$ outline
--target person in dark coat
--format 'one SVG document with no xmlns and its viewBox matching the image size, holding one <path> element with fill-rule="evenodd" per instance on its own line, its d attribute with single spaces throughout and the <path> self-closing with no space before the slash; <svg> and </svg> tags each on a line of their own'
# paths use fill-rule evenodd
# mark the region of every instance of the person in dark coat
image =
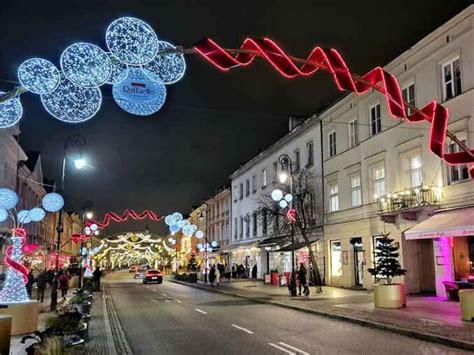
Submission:
<svg viewBox="0 0 474 355">
<path fill-rule="evenodd" d="M 61 272 L 58 279 L 59 283 L 59 287 L 61 290 L 61 296 L 64 298 L 66 298 L 68 289 L 69 287 L 69 281 L 70 277 L 69 276 L 65 271 Z"/>
<path fill-rule="evenodd" d="M 32 288 L 35 281 L 34 275 L 33 274 L 31 270 L 28 273 L 27 278 L 27 282 L 25 286 L 27 291 L 28 297 L 31 298 Z"/>
<path fill-rule="evenodd" d="M 37 289 L 37 300 L 41 302 L 44 302 L 44 295 L 46 286 L 48 282 L 48 276 L 46 271 L 42 271 L 38 276 L 36 279 Z"/>
<path fill-rule="evenodd" d="M 100 270 L 99 266 L 97 266 L 93 273 L 93 276 L 95 288 L 96 291 L 100 291 L 100 280 L 102 275 L 102 271 Z"/>
<path fill-rule="evenodd" d="M 256 279 L 257 277 L 257 264 L 254 264 L 252 268 L 252 273 L 251 271 L 252 277 L 252 278 Z"/>
<path fill-rule="evenodd" d="M 236 267 L 235 263 L 233 263 L 231 268 L 232 278 L 235 278 L 233 279 L 237 278 L 237 265 Z"/>
<path fill-rule="evenodd" d="M 215 265 L 212 265 L 212 266 L 209 273 L 209 282 L 211 286 L 214 286 L 214 282 L 216 274 L 216 269 Z"/>
<path fill-rule="evenodd" d="M 299 287 L 299 291 L 298 295 L 301 296 L 301 289 L 303 285 L 303 294 L 306 296 L 308 296 L 310 292 L 307 283 L 307 271 L 303 263 L 300 263 L 300 267 L 298 271 Z"/>
</svg>

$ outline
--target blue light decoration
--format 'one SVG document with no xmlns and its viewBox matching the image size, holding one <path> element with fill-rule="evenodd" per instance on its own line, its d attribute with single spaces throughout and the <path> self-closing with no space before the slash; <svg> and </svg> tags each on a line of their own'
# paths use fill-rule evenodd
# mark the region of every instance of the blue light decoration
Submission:
<svg viewBox="0 0 474 355">
<path fill-rule="evenodd" d="M 164 41 L 159 41 L 159 52 L 155 58 L 144 66 L 146 75 L 153 81 L 161 82 L 168 85 L 176 83 L 184 76 L 186 69 L 186 62 L 182 53 L 166 53 L 161 54 L 161 52 L 167 50 L 176 51 L 176 47 L 169 43 Z"/>
<path fill-rule="evenodd" d="M 171 233 L 174 234 L 178 232 L 179 232 L 180 228 L 177 224 L 171 224 L 169 228 Z"/>
<path fill-rule="evenodd" d="M 32 222 L 32 221 L 29 215 L 30 210 L 22 210 L 17 213 L 17 219 L 18 223 L 23 224 L 27 224 Z"/>
<path fill-rule="evenodd" d="M 196 231 L 195 235 L 197 239 L 202 239 L 204 237 L 204 233 L 200 230 Z"/>
<path fill-rule="evenodd" d="M 197 246 L 198 249 L 202 249 L 203 248 L 203 244 L 202 243 L 198 243 Z"/>
<path fill-rule="evenodd" d="M 15 191 L 12 190 L 7 188 L 0 188 L 0 208 L 7 210 L 15 208 L 19 201 L 18 196 Z"/>
<path fill-rule="evenodd" d="M 183 227 L 191 224 L 189 220 L 183 220 L 182 223 Z"/>
<path fill-rule="evenodd" d="M 3 208 L 0 208 L 0 223 L 1 223 L 5 222 L 8 218 L 9 215 L 7 210 Z"/>
<path fill-rule="evenodd" d="M 288 202 L 284 199 L 283 199 L 279 201 L 279 205 L 281 208 L 285 208 L 288 207 Z"/>
<path fill-rule="evenodd" d="M 162 83 L 150 80 L 144 72 L 145 69 L 135 67 L 129 68 L 127 78 L 113 85 L 112 92 L 115 102 L 125 111 L 132 114 L 140 116 L 146 116 L 151 115 L 159 111 L 164 104 L 166 99 L 166 86 Z"/>
<path fill-rule="evenodd" d="M 169 215 L 165 217 L 165 224 L 169 226 L 174 223 L 171 222 L 173 222 L 172 215 Z"/>
<path fill-rule="evenodd" d="M 25 61 L 19 66 L 17 76 L 22 86 L 29 91 L 36 94 L 46 94 L 53 91 L 59 84 L 61 79 L 61 74 L 54 64 L 47 60 L 40 58 L 32 58 Z"/>
<path fill-rule="evenodd" d="M 183 217 L 181 213 L 177 212 L 176 212 L 172 214 L 172 216 L 174 223 L 176 223 L 184 219 L 183 218 Z"/>
<path fill-rule="evenodd" d="M 185 225 L 182 229 L 184 235 L 188 237 L 191 237 L 193 235 L 194 231 L 194 229 L 189 225 Z"/>
<path fill-rule="evenodd" d="M 44 219 L 46 215 L 46 213 L 43 209 L 39 207 L 35 207 L 29 211 L 29 218 L 34 222 L 38 222 Z"/>
<path fill-rule="evenodd" d="M 211 246 L 213 247 L 217 247 L 218 245 L 217 240 L 216 242 L 215 240 L 211 242 Z"/>
<path fill-rule="evenodd" d="M 42 205 L 45 210 L 49 212 L 56 212 L 62 209 L 64 205 L 64 200 L 63 198 L 60 194 L 52 192 L 54 193 L 49 193 L 44 196 L 42 200 Z"/>
<path fill-rule="evenodd" d="M 102 102 L 102 95 L 100 89 L 96 88 L 86 88 L 75 85 L 70 80 L 63 80 L 57 88 L 52 92 L 41 96 L 41 100 L 44 107 L 52 116 L 64 122 L 71 123 L 77 123 L 86 121 L 93 117 L 99 110 Z"/>
<path fill-rule="evenodd" d="M 127 78 L 128 74 L 128 65 L 120 61 L 115 57 L 111 54 L 109 54 L 109 56 L 112 66 L 111 73 L 107 81 L 107 84 L 109 84 L 113 85 L 118 83 Z"/>
<path fill-rule="evenodd" d="M 80 42 L 71 45 L 65 49 L 61 55 L 60 64 L 64 74 L 71 82 L 79 86 L 89 88 L 96 88 L 107 82 L 112 70 L 112 65 L 110 60 L 108 54 L 99 47 L 93 44 Z"/>
<path fill-rule="evenodd" d="M 197 227 L 196 225 L 192 224 L 190 227 L 192 228 L 193 232 L 196 232 L 198 228 Z"/>
<path fill-rule="evenodd" d="M 105 38 L 107 46 L 111 53 L 121 61 L 130 65 L 143 65 L 154 59 L 158 51 L 159 45 L 158 39 L 154 30 L 145 22 L 139 19 L 131 17 L 123 17 L 113 21 L 106 30 Z"/>
<path fill-rule="evenodd" d="M 7 128 L 13 126 L 18 123 L 21 118 L 23 113 L 23 109 L 20 101 L 18 97 L 13 97 L 0 103 L 0 128 Z M 0 91 L 0 97 L 4 96 L 6 92 Z"/>
</svg>

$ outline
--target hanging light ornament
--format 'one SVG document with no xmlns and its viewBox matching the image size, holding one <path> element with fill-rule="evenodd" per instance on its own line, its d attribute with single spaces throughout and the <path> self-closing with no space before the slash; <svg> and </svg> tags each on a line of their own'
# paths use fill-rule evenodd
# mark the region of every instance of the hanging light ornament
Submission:
<svg viewBox="0 0 474 355">
<path fill-rule="evenodd" d="M 87 88 L 74 85 L 70 80 L 63 80 L 57 88 L 52 92 L 41 96 L 41 98 L 44 108 L 54 117 L 64 122 L 73 123 L 77 123 L 86 121 L 94 116 L 100 108 L 102 101 L 102 96 L 101 91 L 97 88 Z"/>
<path fill-rule="evenodd" d="M 195 235 L 197 239 L 202 239 L 204 237 L 204 233 L 200 230 L 196 231 Z"/>
<path fill-rule="evenodd" d="M 120 82 L 128 77 L 128 65 L 120 61 L 114 56 L 110 53 L 109 52 L 109 56 L 111 63 L 112 66 L 110 75 L 107 81 L 107 84 L 109 84 L 113 85 Z"/>
<path fill-rule="evenodd" d="M 56 212 L 62 209 L 64 205 L 64 200 L 62 196 L 60 194 L 56 193 L 48 193 L 43 197 L 42 201 L 42 205 L 45 210 L 49 212 Z"/>
<path fill-rule="evenodd" d="M 194 229 L 189 225 L 185 225 L 182 229 L 184 235 L 188 237 L 191 237 L 193 235 L 194 231 Z"/>
<path fill-rule="evenodd" d="M 0 188 L 0 207 L 6 210 L 13 209 L 17 205 L 19 200 L 17 195 L 15 191 L 12 190 L 7 188 Z"/>
<path fill-rule="evenodd" d="M 160 53 L 151 61 L 144 66 L 146 70 L 145 73 L 151 80 L 164 83 L 168 85 L 176 83 L 184 76 L 186 69 L 186 63 L 183 54 L 174 52 L 176 51 L 176 47 L 169 43 L 164 41 L 159 41 L 159 52 L 170 50 L 172 53 Z"/>
<path fill-rule="evenodd" d="M 35 207 L 29 211 L 29 218 L 34 222 L 38 222 L 44 219 L 46 213 L 43 209 L 39 207 Z"/>
<path fill-rule="evenodd" d="M 12 126 L 16 124 L 21 118 L 23 113 L 23 109 L 20 101 L 18 97 L 13 97 L 0 103 L 0 128 L 7 128 Z M 0 91 L 0 97 L 4 96 L 6 92 Z"/>
<path fill-rule="evenodd" d="M 6 209 L 2 208 L 0 208 L 0 223 L 1 223 L 5 222 L 8 218 L 9 214 L 8 216 L 8 211 Z"/>
<path fill-rule="evenodd" d="M 17 213 L 17 219 L 20 224 L 27 224 L 32 222 L 32 221 L 29 215 L 30 210 L 22 210 Z"/>
<path fill-rule="evenodd" d="M 59 84 L 61 79 L 59 71 L 54 64 L 47 60 L 40 58 L 32 58 L 23 62 L 18 69 L 18 78 L 22 86 L 29 91 L 36 94 L 46 94 L 53 91 Z"/>
</svg>

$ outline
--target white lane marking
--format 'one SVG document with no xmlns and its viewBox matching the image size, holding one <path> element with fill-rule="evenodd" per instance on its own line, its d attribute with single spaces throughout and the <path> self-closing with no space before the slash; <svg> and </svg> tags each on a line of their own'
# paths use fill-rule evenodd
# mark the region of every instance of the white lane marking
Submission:
<svg viewBox="0 0 474 355">
<path fill-rule="evenodd" d="M 279 344 L 280 344 L 287 347 L 287 348 L 297 351 L 299 354 L 304 355 L 308 355 L 310 354 L 302 350 L 288 344 L 283 342 L 279 342 Z"/>
<path fill-rule="evenodd" d="M 167 302 L 167 303 L 172 301 L 168 299 L 164 301 Z"/>
<path fill-rule="evenodd" d="M 273 343 L 268 343 L 269 345 L 282 351 L 288 354 L 296 355 L 297 354 L 293 352 L 288 350 Z"/>
<path fill-rule="evenodd" d="M 175 301 L 179 303 L 181 303 L 183 302 L 177 299 Z"/>
<path fill-rule="evenodd" d="M 194 310 L 203 314 L 207 314 L 208 313 L 200 309 L 197 308 Z"/>
<path fill-rule="evenodd" d="M 161 293 L 162 295 L 166 297 L 168 295 L 165 293 Z"/>
<path fill-rule="evenodd" d="M 232 324 L 232 327 L 239 329 L 249 334 L 254 334 L 254 332 L 247 329 L 234 324 Z"/>
<path fill-rule="evenodd" d="M 158 303 L 159 301 L 160 300 L 152 299 L 150 300 L 153 302 Z"/>
</svg>

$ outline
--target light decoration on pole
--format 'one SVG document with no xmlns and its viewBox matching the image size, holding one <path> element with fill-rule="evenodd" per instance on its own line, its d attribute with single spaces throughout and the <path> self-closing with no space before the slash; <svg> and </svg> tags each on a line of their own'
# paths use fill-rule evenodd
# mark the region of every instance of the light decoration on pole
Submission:
<svg viewBox="0 0 474 355">
<path fill-rule="evenodd" d="M 23 113 L 23 109 L 20 100 L 16 97 L 12 97 L 7 100 L 0 103 L 0 128 L 7 128 L 13 126 L 18 123 L 21 118 Z M 0 91 L 0 98 L 5 95 L 6 92 Z"/>
<path fill-rule="evenodd" d="M 150 210 L 145 210 L 139 213 L 131 209 L 127 209 L 121 216 L 113 212 L 107 212 L 104 216 L 102 222 L 91 220 L 86 221 L 86 226 L 90 226 L 95 223 L 101 229 L 108 227 L 112 221 L 119 223 L 127 221 L 130 218 L 134 220 L 142 220 L 146 218 L 156 222 L 160 221 L 162 217 Z"/>
<path fill-rule="evenodd" d="M 64 200 L 63 198 L 60 194 L 52 192 L 54 193 L 49 193 L 45 195 L 42 199 L 42 204 L 44 209 L 49 212 L 56 212 L 62 209 L 64 205 Z"/>
<path fill-rule="evenodd" d="M 18 78 L 22 86 L 30 92 L 41 95 L 54 91 L 59 84 L 61 79 L 61 74 L 54 64 L 47 60 L 40 58 L 32 58 L 23 62 L 18 69 Z"/>
<path fill-rule="evenodd" d="M 164 54 L 159 54 L 151 61 L 144 65 L 145 73 L 149 78 L 151 80 L 163 83 L 167 85 L 173 84 L 179 81 L 184 76 L 186 69 L 186 64 L 183 53 L 176 53 L 176 47 L 169 43 L 164 41 L 159 41 L 159 51 Z M 166 49 L 170 51 L 170 53 L 166 53 Z"/>
<path fill-rule="evenodd" d="M 111 72 L 109 77 L 107 81 L 107 84 L 109 84 L 113 85 L 118 83 L 122 81 L 127 78 L 128 74 L 128 70 L 129 68 L 127 64 L 120 61 L 115 57 L 111 54 L 109 52 L 109 56 L 112 66 Z"/>
<path fill-rule="evenodd" d="M 10 244 L 7 249 L 5 255 L 4 263 L 7 267 L 6 276 L 0 295 L 0 302 L 4 303 L 13 302 L 25 302 L 29 300 L 25 285 L 27 281 L 28 270 L 23 264 L 23 251 L 31 250 L 31 246 L 26 246 L 26 231 L 22 227 L 24 224 L 41 221 L 45 216 L 45 210 L 52 212 L 57 212 L 62 206 L 57 210 L 58 203 L 50 203 L 58 200 L 58 195 L 65 204 L 61 196 L 55 193 L 47 194 L 42 198 L 43 205 L 35 207 L 30 210 L 22 210 L 16 213 L 16 207 L 19 201 L 17 194 L 13 190 L 6 188 L 0 188 L 0 223 L 7 221 L 8 217 L 12 218 L 13 224 L 12 235 L 10 239 Z"/>
</svg>

